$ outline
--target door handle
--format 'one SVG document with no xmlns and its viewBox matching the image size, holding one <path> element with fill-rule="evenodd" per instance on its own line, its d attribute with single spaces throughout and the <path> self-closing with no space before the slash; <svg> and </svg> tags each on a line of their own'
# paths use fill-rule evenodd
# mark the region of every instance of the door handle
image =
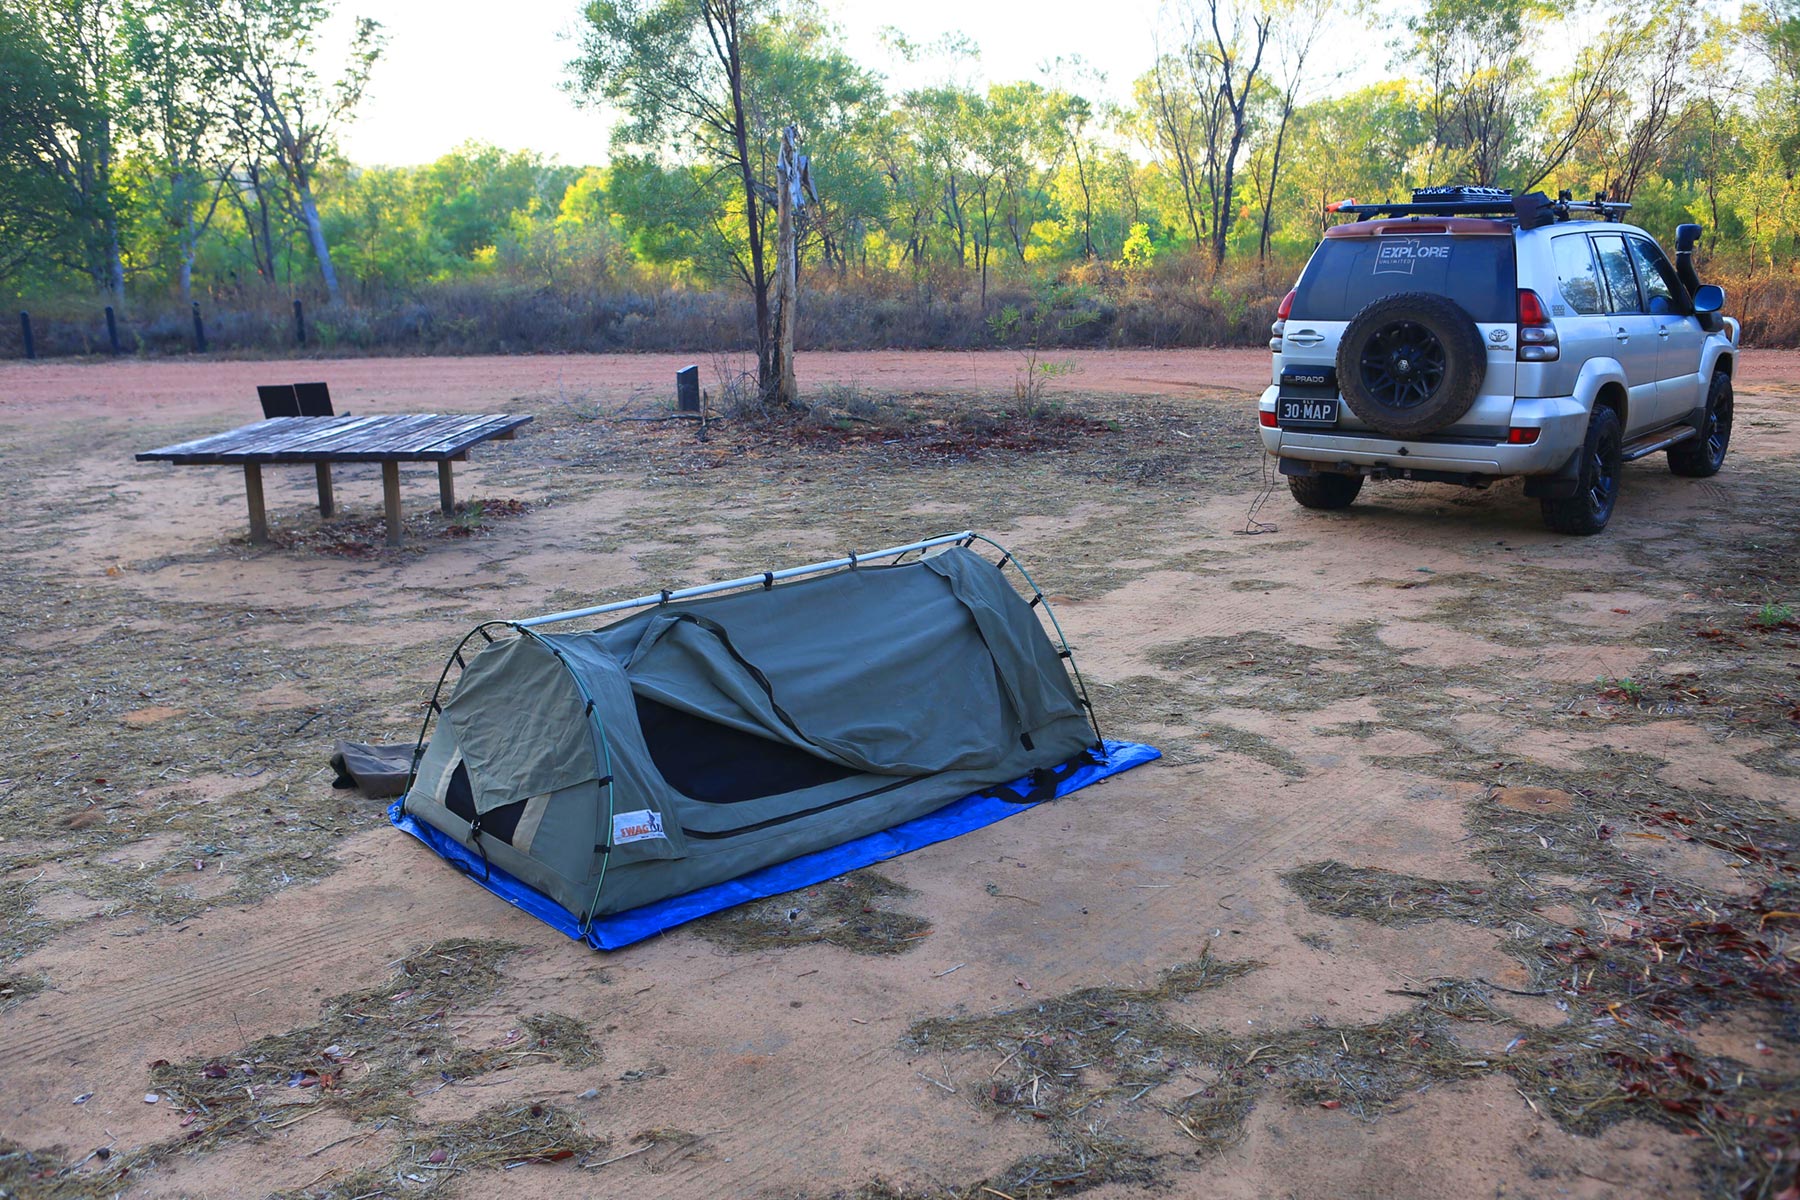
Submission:
<svg viewBox="0 0 1800 1200">
<path fill-rule="evenodd" d="M 1629 332 L 1625 328 L 1621 327 L 1615 330 L 1615 337 L 1620 343 L 1625 343 L 1629 342 L 1630 338 Z"/>
<path fill-rule="evenodd" d="M 1296 333 L 1285 334 L 1285 340 L 1303 346 L 1310 346 L 1318 344 L 1325 340 L 1324 336 L 1312 330 L 1303 330 Z"/>
<path fill-rule="evenodd" d="M 1671 335 L 1669 326 L 1659 326 L 1658 331 L 1658 337 L 1662 339 L 1668 339 Z"/>
</svg>

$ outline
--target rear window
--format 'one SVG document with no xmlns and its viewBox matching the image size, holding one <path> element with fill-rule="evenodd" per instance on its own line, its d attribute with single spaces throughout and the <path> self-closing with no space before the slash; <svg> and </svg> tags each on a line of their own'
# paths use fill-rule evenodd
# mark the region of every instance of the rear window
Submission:
<svg viewBox="0 0 1800 1200">
<path fill-rule="evenodd" d="M 1348 320 L 1372 301 L 1401 292 L 1426 292 L 1451 297 L 1479 323 L 1511 323 L 1517 320 L 1517 286 L 1513 238 L 1505 236 L 1388 235 L 1324 240 L 1309 261 L 1298 285 L 1292 316 L 1319 321 Z"/>
<path fill-rule="evenodd" d="M 1555 237 L 1551 242 L 1556 266 L 1560 293 L 1575 313 L 1586 315 L 1604 314 L 1606 305 L 1587 236 L 1583 233 Z"/>
</svg>

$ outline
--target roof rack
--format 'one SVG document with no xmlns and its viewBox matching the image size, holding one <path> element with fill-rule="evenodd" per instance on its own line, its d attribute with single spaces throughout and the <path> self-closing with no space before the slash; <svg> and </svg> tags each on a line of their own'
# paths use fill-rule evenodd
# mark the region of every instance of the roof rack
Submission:
<svg viewBox="0 0 1800 1200">
<path fill-rule="evenodd" d="M 1540 191 L 1515 196 L 1509 189 L 1457 186 L 1414 189 L 1412 202 L 1384 204 L 1359 204 L 1349 201 L 1328 206 L 1328 211 L 1360 217 L 1401 216 L 1484 216 L 1516 219 L 1526 229 L 1575 218 L 1576 214 L 1592 214 L 1592 219 L 1619 221 L 1632 206 L 1629 202 L 1607 200 L 1602 193 L 1590 200 L 1576 201 L 1569 190 L 1561 191 L 1555 201 Z"/>
</svg>

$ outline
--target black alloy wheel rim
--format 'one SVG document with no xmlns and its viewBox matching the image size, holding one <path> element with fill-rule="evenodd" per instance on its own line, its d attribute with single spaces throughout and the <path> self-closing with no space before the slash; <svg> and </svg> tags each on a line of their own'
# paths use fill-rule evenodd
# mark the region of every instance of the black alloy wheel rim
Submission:
<svg viewBox="0 0 1800 1200">
<path fill-rule="evenodd" d="M 1378 330 L 1367 342 L 1360 357 L 1360 378 L 1365 390 L 1378 404 L 1391 409 L 1413 409 L 1424 403 L 1438 390 L 1447 373 L 1447 357 L 1442 341 L 1429 329 L 1412 321 L 1397 321 Z"/>
<path fill-rule="evenodd" d="M 1609 517 L 1618 492 L 1618 443 L 1615 436 L 1600 440 L 1591 453 L 1589 467 L 1591 475 L 1591 485 L 1588 490 L 1588 499 L 1590 510 L 1598 521 Z"/>
<path fill-rule="evenodd" d="M 1723 462 L 1731 432 L 1733 401 L 1727 397 L 1708 406 L 1706 430 L 1706 444 L 1709 461 L 1714 467 Z"/>
</svg>

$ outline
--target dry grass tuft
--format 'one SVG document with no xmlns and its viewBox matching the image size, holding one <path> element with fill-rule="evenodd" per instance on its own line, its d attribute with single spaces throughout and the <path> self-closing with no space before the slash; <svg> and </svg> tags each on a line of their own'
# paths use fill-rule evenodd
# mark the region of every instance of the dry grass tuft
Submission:
<svg viewBox="0 0 1800 1200">
<path fill-rule="evenodd" d="M 430 1127 L 405 1143 L 400 1162 L 417 1170 L 435 1169 L 448 1173 L 488 1167 L 510 1167 L 532 1162 L 561 1162 L 587 1157 L 604 1151 L 610 1143 L 586 1135 L 579 1121 L 567 1111 L 553 1105 L 534 1103 L 504 1103 L 487 1108 L 466 1120 Z"/>
<path fill-rule="evenodd" d="M 190 1149 L 228 1138 L 278 1128 L 321 1105 L 353 1119 L 406 1115 L 412 1111 L 414 1084 L 445 1072 L 448 1079 L 494 1067 L 494 1054 L 473 1065 L 455 1047 L 445 1019 L 449 1013 L 490 997 L 499 985 L 498 963 L 517 947 L 501 942 L 453 939 L 433 945 L 401 961 L 393 978 L 384 985 L 329 1000 L 320 1023 L 259 1040 L 230 1055 L 153 1065 L 150 1082 L 194 1120 L 179 1144 Z"/>
<path fill-rule="evenodd" d="M 910 951 L 932 932 L 926 920 L 886 906 L 913 894 L 911 890 L 867 868 L 818 885 L 732 908 L 692 923 L 691 930 L 734 953 L 823 943 L 862 954 L 895 954 Z"/>
</svg>

